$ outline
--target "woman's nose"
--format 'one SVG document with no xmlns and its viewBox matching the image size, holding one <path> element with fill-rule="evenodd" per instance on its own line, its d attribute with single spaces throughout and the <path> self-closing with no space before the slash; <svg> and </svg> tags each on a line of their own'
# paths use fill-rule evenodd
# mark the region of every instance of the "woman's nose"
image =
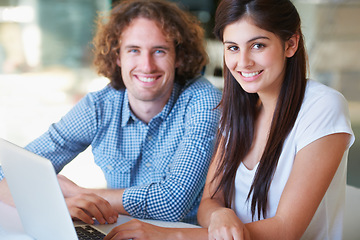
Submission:
<svg viewBox="0 0 360 240">
<path fill-rule="evenodd" d="M 248 51 L 242 51 L 238 53 L 237 63 L 238 67 L 244 68 L 248 68 L 253 66 L 254 64 L 254 62 L 251 55 Z"/>
</svg>

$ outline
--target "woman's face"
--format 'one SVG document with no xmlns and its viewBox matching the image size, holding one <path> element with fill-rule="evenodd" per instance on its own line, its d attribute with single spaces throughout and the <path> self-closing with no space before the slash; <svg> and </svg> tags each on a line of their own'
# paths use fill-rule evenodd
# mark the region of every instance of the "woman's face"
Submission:
<svg viewBox="0 0 360 240">
<path fill-rule="evenodd" d="M 296 35 L 284 43 L 280 38 L 273 33 L 260 28 L 253 24 L 251 19 L 245 17 L 234 23 L 227 25 L 224 30 L 223 38 L 225 62 L 226 65 L 234 77 L 245 91 L 249 93 L 254 93 L 263 94 L 278 95 L 285 75 L 286 63 L 286 58 L 293 56 L 297 48 L 297 40 L 295 45 L 293 42 L 297 39 Z"/>
</svg>

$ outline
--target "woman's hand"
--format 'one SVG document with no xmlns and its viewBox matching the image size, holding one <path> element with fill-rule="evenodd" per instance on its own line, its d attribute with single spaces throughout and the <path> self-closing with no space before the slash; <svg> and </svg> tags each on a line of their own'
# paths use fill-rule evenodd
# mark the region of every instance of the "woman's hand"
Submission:
<svg viewBox="0 0 360 240">
<path fill-rule="evenodd" d="M 172 229 L 160 227 L 134 219 L 133 220 L 118 226 L 113 229 L 103 240 L 116 240 L 129 239 L 140 240 L 144 239 L 148 240 L 175 239 L 176 229 Z"/>
<path fill-rule="evenodd" d="M 233 210 L 228 208 L 220 208 L 212 213 L 210 219 L 210 224 L 208 228 L 209 240 L 241 240 L 250 239 L 249 234 L 245 226 L 237 216 Z"/>
</svg>

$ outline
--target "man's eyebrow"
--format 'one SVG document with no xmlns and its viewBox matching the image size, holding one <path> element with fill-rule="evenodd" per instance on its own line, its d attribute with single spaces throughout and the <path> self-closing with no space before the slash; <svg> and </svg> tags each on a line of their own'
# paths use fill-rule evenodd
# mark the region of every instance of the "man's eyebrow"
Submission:
<svg viewBox="0 0 360 240">
<path fill-rule="evenodd" d="M 158 46 L 153 46 L 152 49 L 158 49 L 169 50 L 170 48 L 171 47 L 160 45 Z M 128 45 L 123 48 L 128 49 L 132 49 L 137 48 L 135 49 L 141 48 L 140 46 L 136 45 Z"/>
<path fill-rule="evenodd" d="M 247 41 L 247 43 L 249 43 L 257 40 L 262 39 L 270 40 L 270 38 L 265 36 L 259 36 L 255 37 Z M 224 44 L 237 44 L 236 42 L 230 41 L 224 41 Z"/>
<path fill-rule="evenodd" d="M 171 48 L 167 46 L 159 45 L 161 46 L 154 46 L 153 49 L 162 49 L 167 50 Z"/>
<path fill-rule="evenodd" d="M 124 47 L 128 49 L 137 48 L 141 48 L 139 46 L 135 45 L 128 45 Z"/>
</svg>

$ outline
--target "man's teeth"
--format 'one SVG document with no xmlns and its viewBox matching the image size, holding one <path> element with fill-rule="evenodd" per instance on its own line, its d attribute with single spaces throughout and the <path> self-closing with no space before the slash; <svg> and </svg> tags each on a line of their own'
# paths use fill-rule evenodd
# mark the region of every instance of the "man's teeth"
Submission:
<svg viewBox="0 0 360 240">
<path fill-rule="evenodd" d="M 261 72 L 259 71 L 256 72 L 248 73 L 241 72 L 241 75 L 245 77 L 252 77 L 257 75 Z"/>
<path fill-rule="evenodd" d="M 145 82 L 152 82 L 156 80 L 156 78 L 144 77 L 138 77 L 140 81 Z"/>
</svg>

